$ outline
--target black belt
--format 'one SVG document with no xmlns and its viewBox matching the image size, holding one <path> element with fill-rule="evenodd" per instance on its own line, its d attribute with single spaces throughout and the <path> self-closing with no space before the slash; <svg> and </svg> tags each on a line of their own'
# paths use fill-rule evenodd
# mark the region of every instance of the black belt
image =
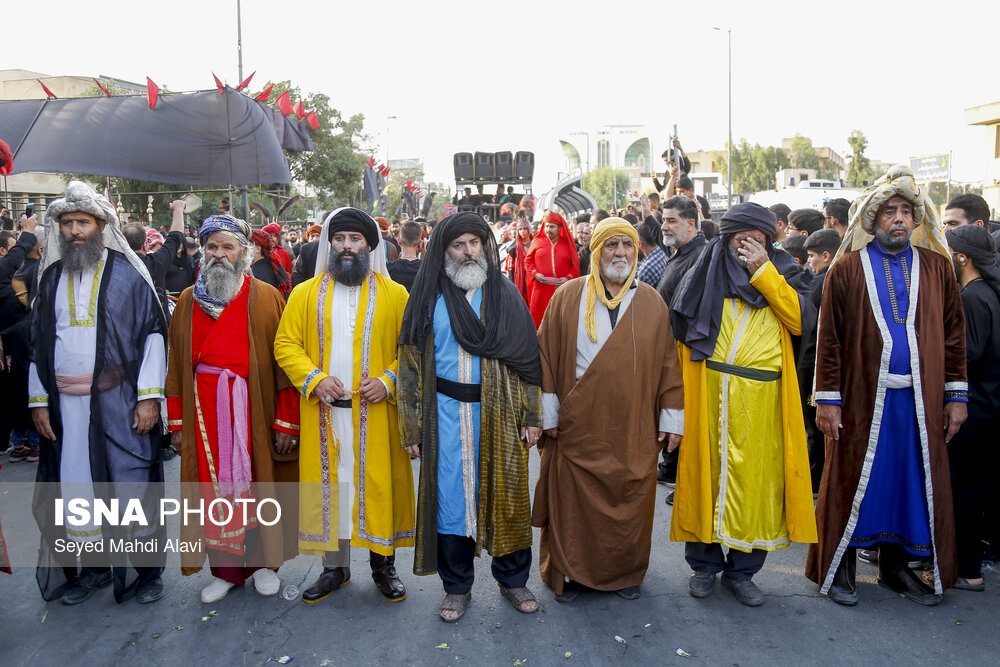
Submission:
<svg viewBox="0 0 1000 667">
<path fill-rule="evenodd" d="M 436 376 L 437 392 L 460 402 L 469 403 L 481 402 L 481 384 L 467 384 L 455 382 Z"/>
<path fill-rule="evenodd" d="M 331 407 L 337 408 L 352 409 L 353 405 L 351 399 L 339 399 L 327 404 Z"/>
<path fill-rule="evenodd" d="M 752 380 L 767 382 L 775 381 L 781 378 L 781 371 L 769 371 L 728 364 L 711 360 L 707 360 L 705 365 L 709 368 L 719 372 L 725 373 Z"/>
</svg>

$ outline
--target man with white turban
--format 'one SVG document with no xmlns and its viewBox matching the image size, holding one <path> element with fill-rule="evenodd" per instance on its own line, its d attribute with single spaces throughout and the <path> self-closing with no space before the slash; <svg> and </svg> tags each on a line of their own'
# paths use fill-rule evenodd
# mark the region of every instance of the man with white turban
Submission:
<svg viewBox="0 0 1000 667">
<path fill-rule="evenodd" d="M 56 521 L 55 499 L 115 497 L 124 506 L 132 496 L 152 505 L 163 476 L 160 447 L 160 400 L 164 398 L 166 326 L 163 313 L 146 268 L 124 240 L 113 205 L 83 182 L 71 181 L 64 197 L 53 202 L 47 209 L 49 232 L 39 271 L 40 277 L 32 320 L 32 349 L 29 373 L 29 399 L 34 425 L 43 438 L 34 505 L 37 522 L 42 530 L 39 583 L 45 600 L 60 598 L 65 605 L 83 602 L 98 588 L 114 583 L 117 602 L 134 595 L 140 603 L 152 602 L 162 597 L 162 553 L 127 556 L 106 546 L 124 541 L 164 537 L 162 527 L 152 526 L 145 529 Z M 68 542 L 101 544 L 72 551 L 58 548 Z M 79 571 L 74 553 L 82 553 Z M 131 578 L 127 563 L 139 574 Z M 145 510 L 148 518 L 155 507 Z"/>
<path fill-rule="evenodd" d="M 925 606 L 940 603 L 942 591 L 956 583 L 956 541 L 947 442 L 956 434 L 967 416 L 966 336 L 962 303 L 944 234 L 934 206 L 906 166 L 898 165 L 863 192 L 850 209 L 850 226 L 826 279 L 819 318 L 814 396 L 817 407 L 817 425 L 826 436 L 827 458 L 816 509 L 820 542 L 810 548 L 806 575 L 837 603 L 855 606 L 859 598 L 855 582 L 855 549 L 878 547 L 879 584 Z M 934 586 L 930 587 L 906 565 L 913 558 L 932 558 Z"/>
</svg>

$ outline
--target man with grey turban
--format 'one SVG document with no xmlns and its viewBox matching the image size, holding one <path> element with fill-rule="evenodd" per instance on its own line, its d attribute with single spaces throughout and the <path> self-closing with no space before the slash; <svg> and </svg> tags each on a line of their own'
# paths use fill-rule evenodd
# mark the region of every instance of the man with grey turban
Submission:
<svg viewBox="0 0 1000 667">
<path fill-rule="evenodd" d="M 968 419 L 948 445 L 955 514 L 958 580 L 953 588 L 974 591 L 985 591 L 981 565 L 984 558 L 985 516 L 995 495 L 988 493 L 988 474 L 996 468 L 990 464 L 995 456 L 995 439 L 1000 422 L 997 417 L 1000 412 L 1000 273 L 993 239 L 984 227 L 973 223 L 951 227 L 946 234 L 959 281 L 966 322 L 966 351 L 969 386 Z"/>
<path fill-rule="evenodd" d="M 29 399 L 34 425 L 43 438 L 34 506 L 42 537 L 38 582 L 45 600 L 60 598 L 65 605 L 83 602 L 97 589 L 113 583 L 118 603 L 134 595 L 141 604 L 162 598 L 163 553 L 134 553 L 110 545 L 139 541 L 165 543 L 163 527 L 114 526 L 55 521 L 55 498 L 117 499 L 123 506 L 134 498 L 142 501 L 147 518 L 156 514 L 155 492 L 163 478 L 160 448 L 160 399 L 164 398 L 165 360 L 165 318 L 145 268 L 122 237 L 116 212 L 109 201 L 82 182 L 71 181 L 64 197 L 53 202 L 47 209 L 49 227 L 33 315 Z M 96 543 L 71 550 L 59 547 L 68 543 Z M 78 571 L 75 554 L 82 554 Z"/>
<path fill-rule="evenodd" d="M 939 604 L 943 590 L 956 583 L 955 531 L 947 443 L 959 430 L 967 415 L 966 336 L 962 305 L 938 213 L 907 166 L 897 165 L 860 195 L 849 210 L 851 223 L 825 282 L 818 327 L 814 398 L 817 405 L 817 426 L 826 436 L 827 462 L 816 507 L 820 541 L 809 552 L 806 574 L 836 603 L 855 606 L 859 598 L 855 582 L 855 549 L 878 547 L 879 584 L 925 606 Z M 906 563 L 914 557 L 933 560 L 933 588 L 916 576 Z"/>
</svg>

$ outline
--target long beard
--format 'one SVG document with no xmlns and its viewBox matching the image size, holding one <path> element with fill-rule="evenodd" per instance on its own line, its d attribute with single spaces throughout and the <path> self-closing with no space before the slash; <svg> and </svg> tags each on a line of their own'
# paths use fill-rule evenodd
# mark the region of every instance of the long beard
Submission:
<svg viewBox="0 0 1000 667">
<path fill-rule="evenodd" d="M 465 255 L 458 259 L 446 254 L 445 261 L 445 268 L 446 274 L 459 289 L 466 291 L 477 289 L 485 283 L 488 274 L 487 269 L 487 261 L 483 256 Z M 474 260 L 475 264 L 463 264 L 469 260 Z"/>
<path fill-rule="evenodd" d="M 69 273 L 74 273 L 92 270 L 100 260 L 105 247 L 101 231 L 96 231 L 90 236 L 85 238 L 85 244 L 81 246 L 73 246 L 63 235 L 59 235 L 60 251 L 63 265 Z"/>
<path fill-rule="evenodd" d="M 600 264 L 602 275 L 608 279 L 611 283 L 620 285 L 624 283 L 628 278 L 631 273 L 632 267 L 628 261 L 621 258 L 615 258 L 609 262 L 601 261 Z"/>
<path fill-rule="evenodd" d="M 338 252 L 331 248 L 328 264 L 328 270 L 335 282 L 351 286 L 359 285 L 367 278 L 370 271 L 370 258 L 368 249 L 359 250 L 357 254 L 346 250 Z"/>
<path fill-rule="evenodd" d="M 888 233 L 884 232 L 879 228 L 877 228 L 874 235 L 876 239 L 883 248 L 889 251 L 896 251 L 903 250 L 908 245 L 911 233 L 907 233 L 904 237 L 894 238 L 890 237 Z"/>
<path fill-rule="evenodd" d="M 223 301 L 229 301 L 236 295 L 243 285 L 245 275 L 251 264 L 252 249 L 248 251 L 238 259 L 235 264 L 224 257 L 214 258 L 203 257 L 201 265 L 205 281 L 205 289 L 211 297 Z"/>
</svg>

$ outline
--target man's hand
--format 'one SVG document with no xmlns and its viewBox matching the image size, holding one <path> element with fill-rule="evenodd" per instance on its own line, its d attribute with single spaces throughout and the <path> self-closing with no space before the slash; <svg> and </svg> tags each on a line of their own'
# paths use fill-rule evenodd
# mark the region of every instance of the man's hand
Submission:
<svg viewBox="0 0 1000 667">
<path fill-rule="evenodd" d="M 361 382 L 359 390 L 360 396 L 370 403 L 377 403 L 383 401 L 388 397 L 388 393 L 386 387 L 380 379 L 370 377 Z"/>
<path fill-rule="evenodd" d="M 33 216 L 27 217 L 22 213 L 20 220 L 20 229 L 26 232 L 33 233 L 37 225 L 37 214 L 31 215 Z"/>
<path fill-rule="evenodd" d="M 839 431 L 842 427 L 841 412 L 841 406 L 836 404 L 817 404 L 817 410 L 816 425 L 826 436 L 834 440 L 839 440 Z"/>
<path fill-rule="evenodd" d="M 281 431 L 275 431 L 275 449 L 278 454 L 287 454 L 292 452 L 298 445 L 298 437 Z"/>
<path fill-rule="evenodd" d="M 671 162 L 668 169 L 670 176 L 671 180 L 677 180 L 679 171 L 677 164 L 675 162 Z"/>
<path fill-rule="evenodd" d="M 132 427 L 140 434 L 146 434 L 150 432 L 155 425 L 160 414 L 159 403 L 159 398 L 140 400 L 135 408 L 134 419 Z"/>
<path fill-rule="evenodd" d="M 182 431 L 171 431 L 170 445 L 173 450 L 179 454 L 182 448 Z"/>
<path fill-rule="evenodd" d="M 53 442 L 56 438 L 51 426 L 49 418 L 49 410 L 47 406 L 37 407 L 31 409 L 32 419 L 36 430 L 43 437 Z"/>
<path fill-rule="evenodd" d="M 541 429 L 537 427 L 521 427 L 521 439 L 526 442 L 526 448 L 529 449 L 537 443 L 542 433 Z"/>
<path fill-rule="evenodd" d="M 406 450 L 411 457 L 421 458 L 420 445 L 413 445 L 405 447 Z"/>
<path fill-rule="evenodd" d="M 671 453 L 677 449 L 681 443 L 683 435 L 679 434 L 670 433 L 667 446 L 667 452 Z"/>
<path fill-rule="evenodd" d="M 946 432 L 945 437 L 946 443 L 950 441 L 959 430 L 962 425 L 967 419 L 968 411 L 966 402 L 956 401 L 950 401 L 945 403 L 943 425 Z"/>
<path fill-rule="evenodd" d="M 765 247 L 755 239 L 748 237 L 741 242 L 737 250 L 740 260 L 750 275 L 752 275 L 769 260 Z"/>
<path fill-rule="evenodd" d="M 186 209 L 186 202 L 183 200 L 175 200 L 170 202 L 169 207 L 172 212 L 178 212 L 178 209 L 182 214 Z"/>
<path fill-rule="evenodd" d="M 640 196 L 640 201 L 642 216 L 642 222 L 652 215 L 652 210 L 650 204 L 649 197 L 645 193 Z"/>
<path fill-rule="evenodd" d="M 344 388 L 340 381 L 332 376 L 328 376 L 320 381 L 313 390 L 312 394 L 322 401 L 329 403 L 341 399 L 345 393 Z"/>
<path fill-rule="evenodd" d="M 553 439 L 557 439 L 558 428 L 553 428 L 542 431 L 548 437 Z"/>
<path fill-rule="evenodd" d="M 558 277 L 560 278 L 555 278 L 553 282 L 552 283 L 553 285 L 560 286 L 568 281 L 568 279 L 564 277 Z"/>
</svg>

